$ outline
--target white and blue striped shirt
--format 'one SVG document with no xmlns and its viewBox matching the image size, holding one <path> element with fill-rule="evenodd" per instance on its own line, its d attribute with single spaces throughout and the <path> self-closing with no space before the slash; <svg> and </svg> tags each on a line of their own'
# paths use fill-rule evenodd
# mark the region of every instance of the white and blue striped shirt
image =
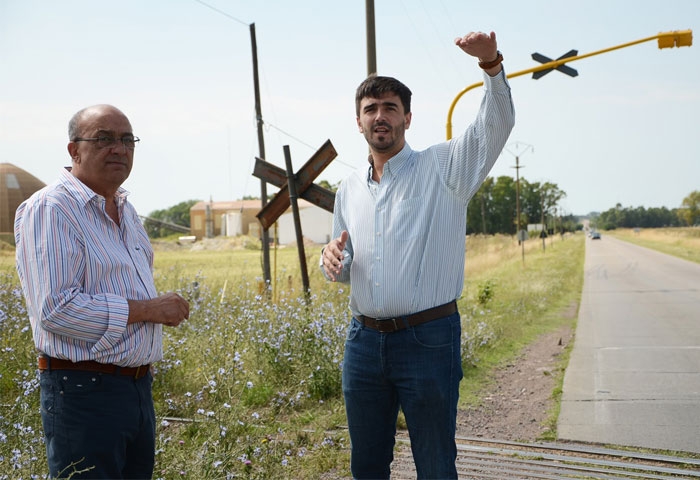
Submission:
<svg viewBox="0 0 700 480">
<path fill-rule="evenodd" d="M 127 192 L 120 188 L 116 195 L 120 218 L 120 226 L 112 221 L 105 211 L 105 200 L 64 169 L 56 182 L 35 193 L 18 208 L 15 219 L 16 265 L 26 301 L 36 347 L 41 352 L 52 357 L 74 361 L 93 360 L 127 367 L 147 364 L 162 359 L 162 325 L 148 322 L 140 322 L 127 325 L 129 309 L 127 300 L 145 300 L 157 296 L 152 274 L 153 252 L 149 239 L 132 205 L 126 201 Z"/>
<path fill-rule="evenodd" d="M 373 182 L 367 168 L 360 169 L 342 182 L 336 194 L 333 225 L 333 238 L 338 238 L 343 230 L 348 230 L 347 255 L 338 281 L 351 283 L 350 307 L 353 314 L 381 318 L 411 314 L 452 301 L 461 295 L 464 279 L 465 244 L 467 205 L 486 177 L 500 154 L 514 124 L 514 109 L 505 72 L 493 77 L 485 74 L 485 93 L 477 118 L 460 137 L 432 146 L 421 152 L 414 151 L 407 145 L 384 165 L 380 183 Z"/>
</svg>

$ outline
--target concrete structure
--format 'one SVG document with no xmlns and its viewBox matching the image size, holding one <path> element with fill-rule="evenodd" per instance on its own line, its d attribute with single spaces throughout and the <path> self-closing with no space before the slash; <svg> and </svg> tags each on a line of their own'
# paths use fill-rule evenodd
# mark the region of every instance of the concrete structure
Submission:
<svg viewBox="0 0 700 480">
<path fill-rule="evenodd" d="M 35 177 L 24 170 L 10 163 L 0 163 L 0 238 L 9 241 L 13 240 L 14 221 L 15 213 L 20 204 L 34 193 L 44 187 L 45 183 Z"/>
<path fill-rule="evenodd" d="M 329 242 L 332 234 L 332 213 L 331 213 L 304 200 L 298 200 L 299 214 L 303 237 L 316 243 L 321 244 L 325 244 Z M 278 220 L 278 243 L 284 245 L 291 244 L 296 242 L 296 234 L 292 210 L 290 207 Z"/>
<path fill-rule="evenodd" d="M 250 224 L 260 225 L 255 215 L 261 209 L 261 202 L 257 200 L 240 200 L 236 201 L 218 201 L 198 202 L 190 208 L 190 218 L 191 234 L 196 236 L 198 240 L 204 238 L 225 235 L 227 231 L 236 232 L 231 236 L 240 234 L 247 235 L 250 229 Z"/>
<path fill-rule="evenodd" d="M 256 216 L 261 208 L 261 202 L 257 200 L 237 200 L 239 201 L 199 202 L 192 206 L 190 210 L 190 216 L 191 234 L 198 239 L 220 236 L 226 236 L 249 235 L 256 238 L 261 238 L 261 226 Z M 318 243 L 328 243 L 332 231 L 332 214 L 301 198 L 298 203 L 303 236 L 308 240 Z M 278 219 L 276 233 L 278 243 L 284 244 L 296 243 L 296 237 L 291 207 Z M 270 230 L 270 236 L 274 235 L 275 230 L 273 226 Z"/>
</svg>

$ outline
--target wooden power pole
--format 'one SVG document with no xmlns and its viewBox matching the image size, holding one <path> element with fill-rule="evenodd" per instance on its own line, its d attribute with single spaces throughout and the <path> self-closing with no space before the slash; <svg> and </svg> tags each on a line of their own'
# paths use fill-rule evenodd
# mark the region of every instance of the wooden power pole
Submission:
<svg viewBox="0 0 700 480">
<path fill-rule="evenodd" d="M 259 81 L 255 24 L 251 22 L 250 29 L 252 52 L 254 85 L 255 105 L 259 155 L 260 159 L 265 160 L 265 149 L 263 131 L 263 122 L 261 110 L 260 92 Z M 268 229 L 263 229 L 261 233 L 263 258 L 263 270 L 265 285 L 265 291 L 269 293 L 271 282 L 269 235 Z M 262 209 L 267 205 L 267 188 L 265 180 L 261 180 L 261 197 Z"/>
</svg>

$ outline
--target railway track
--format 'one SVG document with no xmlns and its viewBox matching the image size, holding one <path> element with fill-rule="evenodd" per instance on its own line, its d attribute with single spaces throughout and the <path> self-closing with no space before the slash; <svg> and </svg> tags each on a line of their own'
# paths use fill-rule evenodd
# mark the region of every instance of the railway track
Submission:
<svg viewBox="0 0 700 480">
<path fill-rule="evenodd" d="M 684 457 L 611 449 L 581 444 L 559 443 L 554 444 L 540 443 L 523 443 L 457 436 L 458 459 L 457 466 L 460 479 L 492 479 L 497 480 L 520 479 L 700 479 L 700 456 Z M 397 437 L 398 448 L 392 468 L 392 480 L 416 479 L 408 436 L 400 433 Z"/>
</svg>

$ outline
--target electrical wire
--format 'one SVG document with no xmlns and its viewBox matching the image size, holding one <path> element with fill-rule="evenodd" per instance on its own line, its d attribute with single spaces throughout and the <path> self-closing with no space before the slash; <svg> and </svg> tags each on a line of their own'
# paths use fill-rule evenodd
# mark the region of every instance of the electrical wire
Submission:
<svg viewBox="0 0 700 480">
<path fill-rule="evenodd" d="M 317 148 L 312 146 L 308 143 L 294 136 L 273 124 L 268 122 L 263 119 L 263 125 L 268 128 L 272 128 L 284 135 L 309 148 L 313 151 L 317 151 Z M 249 24 L 227 13 L 200 0 L 193 0 L 196 2 L 236 22 L 249 27 Z M 335 158 L 335 162 L 347 167 L 354 169 L 355 167 Z M 262 77 L 263 77 L 266 91 L 268 86 L 263 68 Z M 274 117 L 274 105 L 272 109 Z"/>
<path fill-rule="evenodd" d="M 193 0 L 202 5 L 205 6 L 218 13 L 247 27 L 250 25 L 250 24 L 243 21 L 235 17 L 204 2 L 200 0 Z"/>
</svg>

